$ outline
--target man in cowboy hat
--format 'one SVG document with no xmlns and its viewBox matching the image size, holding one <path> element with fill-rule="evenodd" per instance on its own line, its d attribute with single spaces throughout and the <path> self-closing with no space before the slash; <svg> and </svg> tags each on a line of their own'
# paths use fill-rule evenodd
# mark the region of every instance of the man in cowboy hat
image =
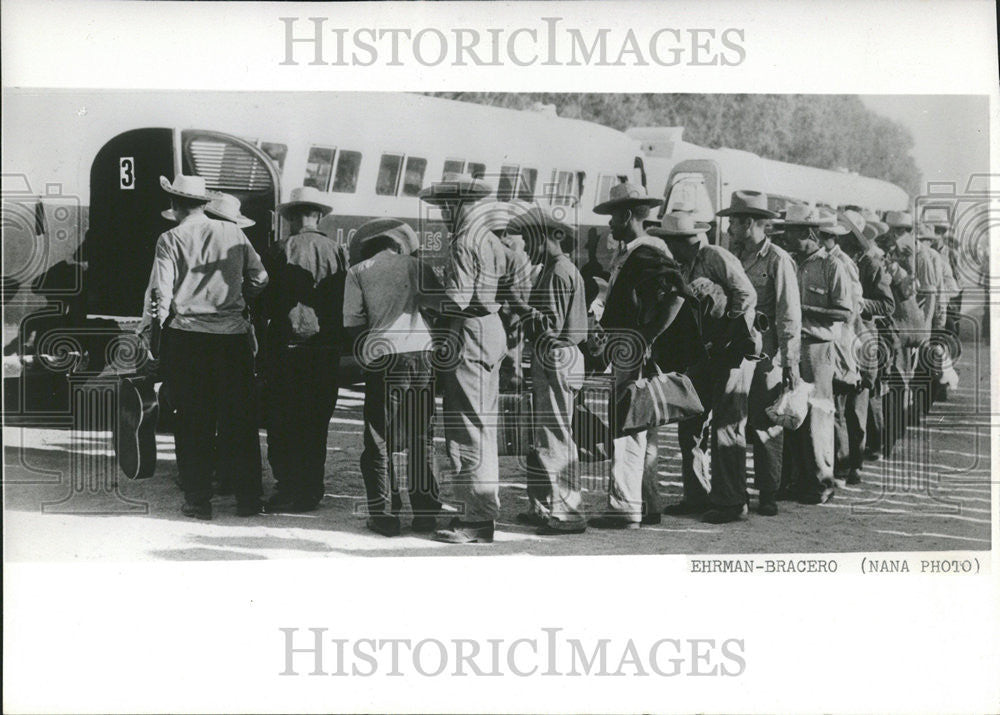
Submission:
<svg viewBox="0 0 1000 715">
<path fill-rule="evenodd" d="M 400 534 L 400 513 L 402 506 L 392 456 L 394 452 L 407 451 L 407 484 L 413 517 L 412 530 L 418 533 L 433 533 L 441 506 L 433 465 L 433 417 L 435 408 L 430 329 L 420 311 L 421 294 L 436 282 L 432 271 L 412 255 L 419 247 L 419 239 L 411 227 L 399 219 L 375 219 L 361 226 L 351 240 L 359 242 L 362 261 L 350 268 L 346 278 L 343 325 L 355 339 L 355 353 L 365 370 L 364 445 L 360 465 L 367 495 L 368 529 L 388 537 Z"/>
<path fill-rule="evenodd" d="M 795 262 L 784 249 L 773 243 L 768 233 L 772 222 L 779 215 L 769 209 L 767 194 L 751 191 L 735 191 L 728 207 L 717 214 L 721 217 L 729 217 L 728 235 L 731 247 L 739 259 L 757 295 L 756 310 L 767 317 L 768 326 L 762 333 L 762 351 L 767 356 L 757 361 L 748 398 L 747 434 L 753 446 L 755 485 L 759 492 L 758 513 L 765 516 L 775 516 L 778 510 L 776 497 L 780 484 L 784 438 L 784 430 L 767 419 L 765 410 L 779 398 L 783 386 L 792 387 L 800 381 L 799 366 L 801 323 L 801 307 Z"/>
<path fill-rule="evenodd" d="M 836 338 L 837 324 L 847 321 L 852 315 L 850 278 L 840 262 L 830 257 L 820 244 L 817 229 L 822 223 L 816 210 L 791 205 L 781 223 L 784 245 L 797 260 L 799 289 L 802 307 L 801 374 L 803 379 L 814 385 L 809 412 L 801 428 L 786 436 L 783 460 L 782 491 L 806 504 L 821 504 L 829 500 L 834 494 L 834 471 L 833 342 Z"/>
<path fill-rule="evenodd" d="M 255 250 L 237 224 L 208 218 L 204 208 L 215 196 L 207 192 L 204 177 L 179 175 L 171 182 L 160 176 L 160 185 L 170 197 L 172 214 L 178 225 L 158 238 L 150 283 L 158 294 L 158 320 L 168 321 L 163 340 L 163 364 L 165 377 L 171 386 L 171 399 L 177 409 L 176 449 L 179 475 L 185 498 L 182 513 L 202 520 L 212 518 L 212 475 L 218 450 L 219 480 L 231 484 L 237 499 L 237 515 L 250 516 L 260 513 L 261 477 L 260 448 L 254 416 L 254 366 L 244 294 L 252 298 L 265 287 L 269 278 Z"/>
<path fill-rule="evenodd" d="M 600 344 L 601 351 L 615 343 L 617 337 L 638 330 L 639 323 L 634 294 L 634 278 L 648 265 L 660 258 L 673 261 L 664 242 L 646 234 L 644 226 L 652 208 L 663 203 L 660 199 L 649 197 L 643 188 L 626 181 L 611 187 L 608 200 L 594 207 L 594 213 L 609 216 L 609 225 L 613 237 L 621 247 L 611 263 L 606 299 L 597 298 L 593 304 L 594 313 L 601 316 L 600 325 L 609 342 Z M 591 524 L 599 528 L 639 528 L 642 522 L 655 523 L 659 520 L 658 490 L 656 430 L 615 438 L 611 471 L 607 514 L 591 519 Z M 636 378 L 641 365 L 621 361 L 627 351 L 609 349 L 612 357 L 611 365 L 616 391 Z M 602 357 L 598 362 L 608 365 Z"/>
<path fill-rule="evenodd" d="M 588 329 L 583 278 L 570 257 L 576 245 L 576 231 L 550 210 L 535 207 L 515 218 L 507 228 L 507 233 L 523 236 L 529 245 L 543 245 L 545 253 L 543 268 L 531 291 L 527 305 L 517 305 L 531 349 L 531 386 L 533 397 L 533 446 L 527 457 L 529 512 L 519 516 L 519 521 L 537 526 L 539 534 L 555 535 L 581 533 L 586 529 L 583 507 L 582 488 L 572 427 L 575 399 L 583 380 L 583 355 L 578 346 L 586 339 Z"/>
<path fill-rule="evenodd" d="M 883 390 L 888 389 L 885 380 L 890 368 L 889 360 L 892 353 L 891 323 L 895 305 L 888 272 L 884 268 L 883 252 L 875 245 L 875 238 L 889 228 L 885 224 L 868 221 L 852 212 L 845 212 L 844 224 L 851 231 L 839 240 L 840 246 L 856 264 L 861 287 L 859 351 L 863 358 L 858 362 L 868 394 L 867 416 L 863 442 L 863 460 L 874 461 L 880 459 L 884 436 Z"/>
<path fill-rule="evenodd" d="M 446 271 L 444 294 L 437 307 L 445 318 L 448 334 L 456 353 L 455 366 L 441 372 L 446 444 L 454 474 L 454 492 L 464 511 L 445 529 L 437 532 L 433 538 L 446 543 L 492 543 L 499 509 L 499 470 L 496 425 L 499 402 L 499 369 L 507 347 L 505 331 L 498 313 L 501 303 L 497 294 L 498 284 L 507 271 L 507 253 L 502 243 L 484 222 L 471 216 L 474 205 L 492 192 L 492 187 L 471 175 L 448 173 L 442 180 L 421 191 L 418 198 L 431 205 L 439 207 L 446 225 L 451 232 L 450 261 Z"/>
<path fill-rule="evenodd" d="M 277 212 L 290 226 L 290 236 L 275 243 L 267 255 L 267 264 L 273 280 L 261 300 L 269 321 L 266 338 L 268 459 L 276 481 L 275 491 L 265 506 L 270 513 L 315 511 L 324 495 L 327 432 L 338 394 L 337 377 L 342 328 L 342 311 L 346 258 L 343 249 L 317 229 L 319 220 L 333 210 L 328 197 L 313 187 L 293 188 L 289 200 L 277 206 Z"/>
<path fill-rule="evenodd" d="M 818 228 L 821 244 L 831 258 L 839 262 L 849 276 L 852 317 L 836 327 L 837 336 L 834 342 L 835 361 L 834 386 L 835 425 L 834 430 L 834 474 L 837 484 L 860 484 L 859 470 L 863 467 L 868 407 L 868 387 L 871 383 L 870 373 L 862 374 L 858 359 L 859 342 L 865 336 L 865 327 L 861 322 L 863 291 L 858 265 L 841 246 L 849 240 L 853 243 L 864 240 L 863 229 L 865 222 L 860 213 L 849 209 L 837 215 L 821 215 L 823 221 Z"/>
<path fill-rule="evenodd" d="M 680 503 L 667 507 L 665 513 L 674 515 L 704 512 L 702 519 L 709 523 L 728 523 L 743 518 L 747 513 L 746 458 L 745 428 L 748 414 L 748 395 L 754 371 L 754 362 L 745 351 L 745 341 L 733 340 L 739 334 L 754 342 L 752 354 L 759 353 L 759 336 L 753 327 L 757 297 L 753 287 L 738 258 L 724 248 L 709 244 L 706 233 L 709 226 L 683 214 L 671 214 L 664 217 L 661 229 L 649 229 L 652 235 L 662 237 L 677 260 L 689 285 L 701 279 L 719 286 L 725 294 L 727 306 L 723 328 L 724 333 L 709 351 L 709 358 L 696 382 L 707 412 L 703 416 L 683 421 L 678 425 L 678 437 L 682 454 L 683 497 Z M 711 444 L 711 466 L 707 471 L 705 453 Z"/>
<path fill-rule="evenodd" d="M 930 226 L 921 222 L 916 231 L 916 259 L 918 304 L 923 296 L 925 315 L 930 309 L 929 325 L 932 335 L 941 336 L 946 330 L 948 305 L 956 284 L 951 268 L 946 260 L 934 247 L 938 240 L 937 232 Z M 925 384 L 928 393 L 921 406 L 926 413 L 931 403 L 947 396 L 946 388 L 940 382 L 942 366 L 941 360 L 934 357 L 932 344 L 929 340 L 920 347 L 921 355 L 914 372 L 914 379 Z"/>
</svg>

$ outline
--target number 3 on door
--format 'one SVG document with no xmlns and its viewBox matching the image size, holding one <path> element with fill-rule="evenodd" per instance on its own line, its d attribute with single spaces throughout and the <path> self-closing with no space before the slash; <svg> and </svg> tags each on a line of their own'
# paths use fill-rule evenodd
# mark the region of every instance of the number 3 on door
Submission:
<svg viewBox="0 0 1000 715">
<path fill-rule="evenodd" d="M 133 157 L 120 157 L 120 188 L 124 190 L 133 190 L 135 185 L 134 166 L 134 161 Z"/>
</svg>

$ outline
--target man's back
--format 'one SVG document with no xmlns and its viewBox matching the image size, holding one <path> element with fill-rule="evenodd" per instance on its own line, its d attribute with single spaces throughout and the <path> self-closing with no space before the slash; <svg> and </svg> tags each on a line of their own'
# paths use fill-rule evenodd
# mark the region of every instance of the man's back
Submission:
<svg viewBox="0 0 1000 715">
<path fill-rule="evenodd" d="M 244 292 L 251 296 L 262 290 L 268 279 L 259 257 L 242 230 L 232 223 L 211 219 L 200 213 L 189 216 L 176 227 L 162 234 L 157 243 L 152 282 L 160 294 L 162 314 L 171 314 L 170 327 L 181 330 L 230 334 L 247 332 L 249 325 L 245 312 Z"/>
</svg>

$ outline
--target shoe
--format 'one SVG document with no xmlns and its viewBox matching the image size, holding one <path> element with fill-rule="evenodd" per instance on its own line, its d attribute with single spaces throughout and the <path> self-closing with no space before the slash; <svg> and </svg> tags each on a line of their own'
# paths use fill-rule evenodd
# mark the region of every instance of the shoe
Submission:
<svg viewBox="0 0 1000 715">
<path fill-rule="evenodd" d="M 544 526 L 548 524 L 548 517 L 542 515 L 536 512 L 530 511 L 518 513 L 515 518 L 517 523 L 528 526 L 539 527 Z"/>
<path fill-rule="evenodd" d="M 642 526 L 658 525 L 661 523 L 662 519 L 661 513 L 657 512 L 656 513 L 646 514 L 642 517 L 641 522 Z"/>
<path fill-rule="evenodd" d="M 259 515 L 264 513 L 264 504 L 258 500 L 251 502 L 239 503 L 237 504 L 236 513 L 238 517 L 249 517 Z"/>
<path fill-rule="evenodd" d="M 798 503 L 806 505 L 816 505 L 825 504 L 833 498 L 835 490 L 832 488 L 827 488 L 820 492 L 814 492 L 801 495 L 798 499 Z"/>
<path fill-rule="evenodd" d="M 387 537 L 392 537 L 400 535 L 401 531 L 399 519 L 391 516 L 379 515 L 377 516 L 369 517 L 366 522 L 366 527 L 370 530 Z"/>
<path fill-rule="evenodd" d="M 778 507 L 775 499 L 771 498 L 772 499 L 761 499 L 758 504 L 757 513 L 762 516 L 776 516 L 778 513 Z"/>
<path fill-rule="evenodd" d="M 539 535 L 545 535 L 554 536 L 578 534 L 586 533 L 586 523 L 584 523 L 561 526 L 551 522 L 539 527 L 535 532 Z"/>
<path fill-rule="evenodd" d="M 676 504 L 669 505 L 663 510 L 663 514 L 670 516 L 680 516 L 701 514 L 709 509 L 708 503 L 697 503 L 682 501 Z"/>
<path fill-rule="evenodd" d="M 715 524 L 722 524 L 734 522 L 745 518 L 748 513 L 748 508 L 746 504 L 736 506 L 712 508 L 704 514 L 702 521 L 706 523 Z"/>
<path fill-rule="evenodd" d="M 845 481 L 847 485 L 856 485 L 861 483 L 861 477 L 858 470 L 852 470 L 847 477 Z"/>
<path fill-rule="evenodd" d="M 452 520 L 449 528 L 437 531 L 432 538 L 436 541 L 453 544 L 484 543 L 493 543 L 495 526 L 493 521 L 463 522 L 456 518 Z"/>
<path fill-rule="evenodd" d="M 212 507 L 210 502 L 198 503 L 194 503 L 185 501 L 181 510 L 183 515 L 203 520 L 212 520 Z"/>
<path fill-rule="evenodd" d="M 840 477 L 834 477 L 834 484 L 835 488 L 842 489 L 848 484 L 846 478 Z"/>
<path fill-rule="evenodd" d="M 632 521 L 622 516 L 616 515 L 602 515 L 589 520 L 588 525 L 600 529 L 623 530 L 635 530 L 641 528 L 641 522 Z"/>
<path fill-rule="evenodd" d="M 411 528 L 414 533 L 431 533 L 436 530 L 437 522 L 436 517 L 429 515 L 425 515 L 423 516 L 415 516 L 412 521 Z"/>
</svg>

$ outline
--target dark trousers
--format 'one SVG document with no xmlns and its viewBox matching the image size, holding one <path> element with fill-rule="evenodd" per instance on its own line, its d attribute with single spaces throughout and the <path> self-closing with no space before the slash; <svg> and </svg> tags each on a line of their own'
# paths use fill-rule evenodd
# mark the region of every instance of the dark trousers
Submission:
<svg viewBox="0 0 1000 715">
<path fill-rule="evenodd" d="M 946 331 L 952 335 L 956 341 L 960 341 L 960 320 L 963 295 L 963 291 L 959 291 L 951 297 L 947 306 L 945 327 Z"/>
<path fill-rule="evenodd" d="M 187 500 L 192 503 L 205 503 L 212 497 L 212 474 L 217 468 L 219 481 L 231 485 L 239 503 L 252 503 L 261 497 L 261 466 L 254 391 L 253 354 L 246 334 L 229 335 L 204 333 L 167 329 L 164 334 L 162 362 L 171 391 L 171 399 L 177 411 L 175 435 L 175 448 L 181 485 Z"/>
<path fill-rule="evenodd" d="M 707 503 L 718 508 L 741 506 L 747 504 L 746 457 L 746 426 L 748 411 L 748 397 L 756 363 L 745 359 L 734 365 L 729 357 L 714 357 L 706 366 L 707 373 L 693 380 L 706 411 L 700 416 L 681 421 L 678 425 L 678 439 L 682 457 L 682 474 L 685 502 L 692 504 Z M 705 483 L 710 484 L 710 491 L 706 494 Z"/>
<path fill-rule="evenodd" d="M 756 362 L 749 395 L 749 410 L 747 426 L 747 437 L 753 447 L 754 471 L 754 482 L 760 493 L 761 502 L 773 500 L 780 485 L 784 437 L 784 430 L 779 426 L 772 424 L 766 415 L 766 409 L 780 397 L 782 390 L 782 366 L 779 358 L 765 358 Z"/>
<path fill-rule="evenodd" d="M 869 398 L 868 389 L 859 390 L 852 388 L 835 386 L 834 393 L 835 411 L 835 452 L 834 473 L 837 478 L 845 478 L 851 473 L 863 468 L 868 420 Z"/>
<path fill-rule="evenodd" d="M 885 441 L 884 437 L 885 429 L 885 422 L 883 408 L 883 398 L 881 394 L 882 386 L 882 381 L 879 377 L 872 389 L 868 391 L 868 412 L 865 443 L 866 450 L 876 454 L 883 454 Z"/>
<path fill-rule="evenodd" d="M 276 482 L 276 496 L 281 500 L 289 500 L 303 506 L 315 506 L 323 497 L 329 423 L 335 407 L 338 393 L 338 351 L 330 347 L 285 345 L 272 348 L 268 357 L 267 380 L 267 415 L 268 457 Z"/>
<path fill-rule="evenodd" d="M 392 460 L 392 453 L 407 451 L 407 488 L 413 515 L 436 515 L 441 509 L 438 485 L 433 469 L 433 419 L 435 407 L 435 396 L 431 354 L 427 352 L 413 352 L 392 355 L 385 358 L 389 363 L 385 368 L 365 371 L 366 383 L 364 413 L 364 448 L 359 462 L 366 489 L 368 508 L 370 516 L 391 514 L 398 516 L 402 508 L 399 483 Z"/>
</svg>

